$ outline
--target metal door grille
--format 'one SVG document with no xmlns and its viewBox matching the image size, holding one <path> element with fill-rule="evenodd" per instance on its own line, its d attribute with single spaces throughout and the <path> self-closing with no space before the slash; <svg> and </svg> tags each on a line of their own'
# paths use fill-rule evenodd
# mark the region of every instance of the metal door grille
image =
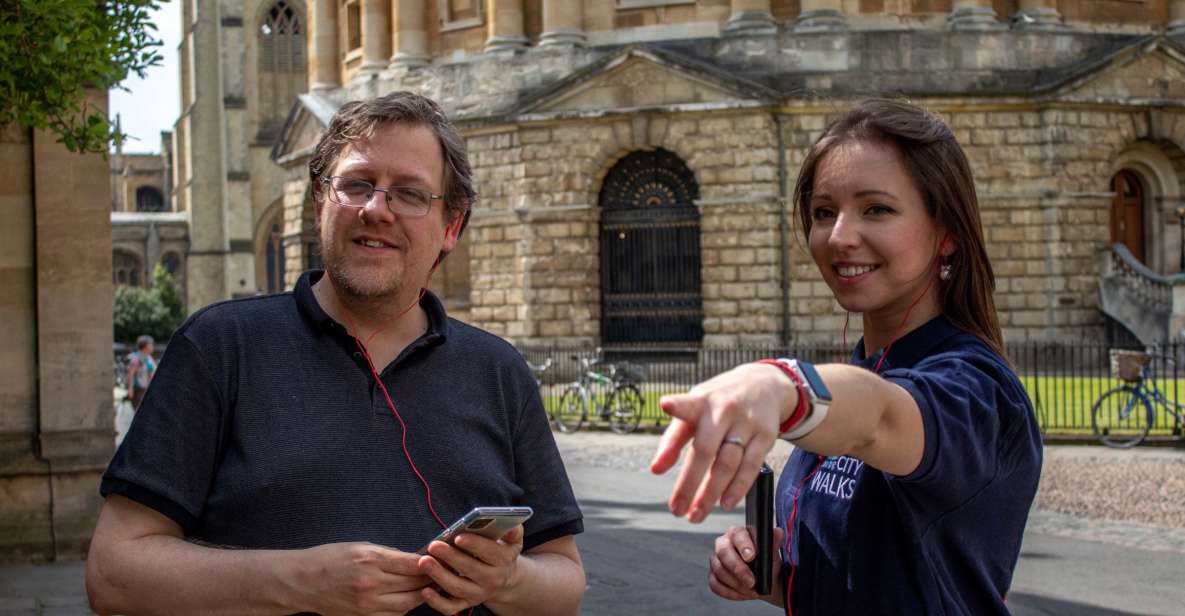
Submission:
<svg viewBox="0 0 1185 616">
<path fill-rule="evenodd" d="M 698 197 L 698 186 L 689 168 L 672 152 L 660 150 L 632 153 L 617 163 L 607 176 L 600 195 L 602 211 L 600 247 L 601 251 L 602 342 L 605 346 L 643 344 L 686 346 L 700 344 L 703 336 L 699 213 L 693 201 Z"/>
</svg>

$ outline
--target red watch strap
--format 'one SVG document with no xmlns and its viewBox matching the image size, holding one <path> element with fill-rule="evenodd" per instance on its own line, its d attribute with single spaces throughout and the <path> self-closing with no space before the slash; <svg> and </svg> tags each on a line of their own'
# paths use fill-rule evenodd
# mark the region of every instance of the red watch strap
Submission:
<svg viewBox="0 0 1185 616">
<path fill-rule="evenodd" d="M 798 395 L 798 401 L 796 406 L 786 421 L 779 426 L 779 434 L 784 434 L 792 429 L 805 418 L 808 406 L 805 386 L 798 374 L 785 363 L 776 359 L 762 359 L 755 363 L 772 365 L 780 369 L 796 386 Z"/>
</svg>

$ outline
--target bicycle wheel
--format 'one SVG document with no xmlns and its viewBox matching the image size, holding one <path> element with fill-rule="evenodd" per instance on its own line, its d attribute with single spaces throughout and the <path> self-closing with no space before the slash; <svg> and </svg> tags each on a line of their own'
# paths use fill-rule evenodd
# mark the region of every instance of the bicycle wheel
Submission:
<svg viewBox="0 0 1185 616">
<path fill-rule="evenodd" d="M 608 417 L 610 428 L 615 433 L 624 434 L 634 431 L 639 425 L 644 405 L 644 399 L 638 388 L 632 385 L 627 385 L 614 390 L 608 403 Z"/>
<path fill-rule="evenodd" d="M 1116 448 L 1129 448 L 1141 442 L 1147 435 L 1153 422 L 1153 411 L 1146 397 L 1131 386 L 1124 385 L 1105 392 L 1096 402 L 1092 409 L 1092 428 L 1097 438 L 1105 445 Z"/>
<path fill-rule="evenodd" d="M 565 390 L 560 398 L 558 407 L 555 412 L 555 420 L 561 432 L 569 433 L 578 431 L 582 426 L 586 416 L 586 410 L 584 404 L 583 389 L 573 384 Z"/>
</svg>

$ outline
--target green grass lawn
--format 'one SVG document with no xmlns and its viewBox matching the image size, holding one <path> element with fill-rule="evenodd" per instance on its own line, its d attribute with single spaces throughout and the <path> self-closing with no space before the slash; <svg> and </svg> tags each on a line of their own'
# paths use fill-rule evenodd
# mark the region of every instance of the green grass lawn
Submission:
<svg viewBox="0 0 1185 616">
<path fill-rule="evenodd" d="M 1102 393 L 1122 384 L 1118 379 L 1092 377 L 1030 376 L 1021 376 L 1022 383 L 1028 392 L 1043 431 L 1050 434 L 1091 435 L 1091 408 Z M 667 418 L 657 404 L 662 395 L 686 391 L 686 387 L 671 383 L 647 383 L 642 386 L 645 402 L 641 424 L 643 428 L 665 425 Z M 1154 404 L 1155 420 L 1151 435 L 1169 435 L 1177 424 L 1175 419 L 1161 406 Z M 1185 402 L 1185 379 L 1158 381 L 1157 385 L 1168 400 Z M 563 385 L 544 386 L 543 397 L 545 408 L 550 412 L 558 408 Z M 593 398 L 597 404 L 603 404 L 603 391 Z"/>
<path fill-rule="evenodd" d="M 1021 380 L 1030 396 L 1042 427 L 1045 432 L 1071 434 L 1083 432 L 1089 434 L 1091 430 L 1091 410 L 1096 400 L 1105 392 L 1122 384 L 1120 380 L 1113 378 L 1083 377 L 1048 377 L 1022 376 Z M 1161 406 L 1154 403 L 1155 420 L 1150 434 L 1169 435 L 1176 424 L 1176 419 Z M 1185 401 L 1185 379 L 1169 380 L 1157 380 L 1157 386 L 1170 402 Z"/>
</svg>

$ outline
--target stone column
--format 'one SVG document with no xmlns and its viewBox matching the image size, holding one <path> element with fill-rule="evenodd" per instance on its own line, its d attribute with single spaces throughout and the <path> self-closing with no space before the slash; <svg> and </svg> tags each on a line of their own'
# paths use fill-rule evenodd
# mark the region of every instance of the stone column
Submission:
<svg viewBox="0 0 1185 616">
<path fill-rule="evenodd" d="M 800 13 L 795 23 L 794 30 L 798 32 L 803 32 L 841 29 L 845 24 L 842 7 L 842 0 L 802 0 Z"/>
<path fill-rule="evenodd" d="M 1172 0 L 1169 7 L 1169 21 L 1167 31 L 1170 36 L 1180 36 L 1185 35 L 1185 0 Z"/>
<path fill-rule="evenodd" d="M 1013 28 L 1020 30 L 1052 30 L 1065 28 L 1061 16 L 1056 7 L 1056 0 L 1019 0 L 1019 10 L 1013 16 Z"/>
<path fill-rule="evenodd" d="M 543 0 L 543 31 L 540 37 L 540 46 L 563 45 L 583 45 L 586 39 L 583 29 L 583 12 L 581 0 Z"/>
<path fill-rule="evenodd" d="M 775 34 L 777 30 L 776 24 L 770 12 L 770 0 L 731 0 L 731 16 L 723 28 L 724 33 L 731 35 L 764 35 Z"/>
<path fill-rule="evenodd" d="M 488 0 L 489 31 L 485 52 L 492 52 L 518 49 L 526 46 L 527 41 L 525 37 L 523 0 Z"/>
<path fill-rule="evenodd" d="M 948 27 L 955 30 L 995 30 L 1005 27 L 997 20 L 997 16 L 992 6 L 991 0 L 954 0 L 953 9 L 948 18 Z"/>
<path fill-rule="evenodd" d="M 427 41 L 427 32 L 425 26 L 426 0 L 393 0 L 395 23 L 392 45 L 395 52 L 390 61 L 392 66 L 419 67 L 427 64 L 429 60 Z"/>
<path fill-rule="evenodd" d="M 335 89 L 340 86 L 340 64 L 338 58 L 337 25 L 337 4 L 335 0 L 313 0 L 308 38 L 309 38 L 309 85 L 311 91 Z"/>
<path fill-rule="evenodd" d="M 360 68 L 362 73 L 373 73 L 383 70 L 387 66 L 391 52 L 392 37 L 390 27 L 391 22 L 390 11 L 390 0 L 362 0 L 362 15 L 361 32 L 363 48 L 363 60 Z"/>
</svg>

